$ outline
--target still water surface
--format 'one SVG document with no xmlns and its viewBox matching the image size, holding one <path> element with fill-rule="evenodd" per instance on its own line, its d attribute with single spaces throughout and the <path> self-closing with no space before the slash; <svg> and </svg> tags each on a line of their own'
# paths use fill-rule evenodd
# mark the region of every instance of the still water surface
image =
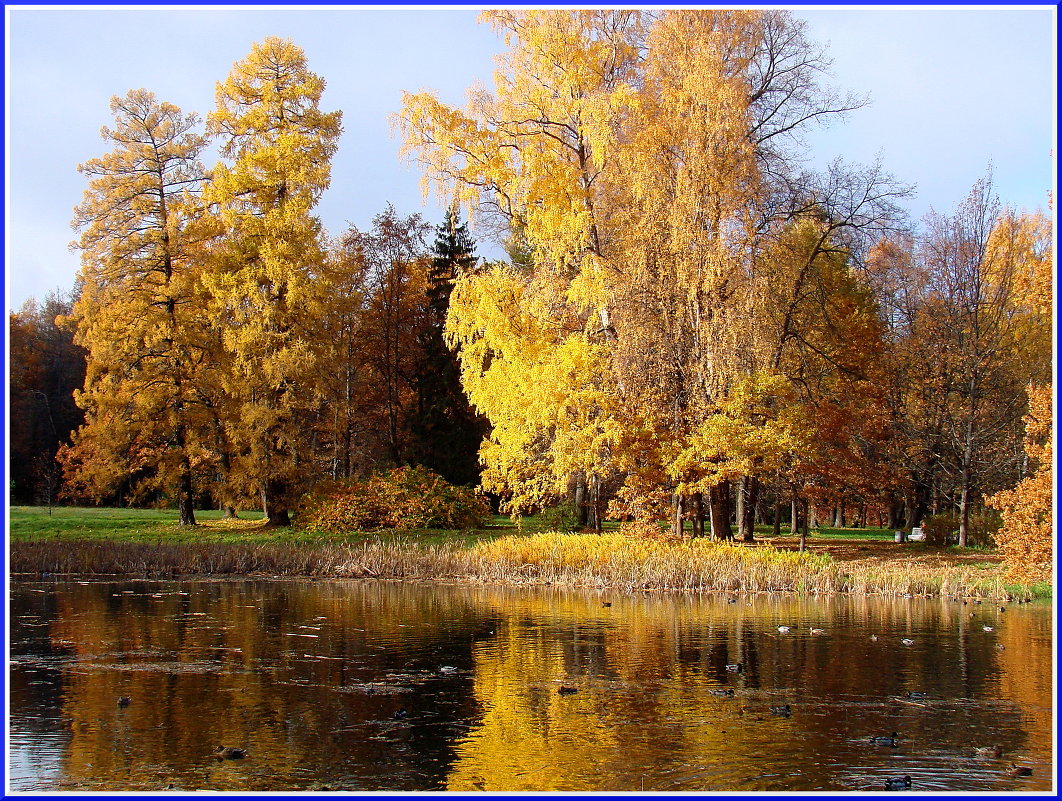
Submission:
<svg viewBox="0 0 1062 801">
<path fill-rule="evenodd" d="M 791 596 L 672 596 L 341 581 L 212 580 L 31 583 L 11 584 L 9 778 L 11 790 L 487 790 L 699 791 L 879 790 L 889 777 L 911 776 L 913 791 L 1052 789 L 1052 609 L 1049 603 L 999 606 L 938 599 L 802 598 Z M 217 761 L 210 757 L 217 745 L 248 749 L 246 759 Z M 899 733 L 896 747 L 871 744 L 870 736 Z M 977 756 L 976 747 L 1002 746 L 1002 758 Z M 1011 762 L 1033 768 L 1030 777 L 1009 776 Z"/>
</svg>

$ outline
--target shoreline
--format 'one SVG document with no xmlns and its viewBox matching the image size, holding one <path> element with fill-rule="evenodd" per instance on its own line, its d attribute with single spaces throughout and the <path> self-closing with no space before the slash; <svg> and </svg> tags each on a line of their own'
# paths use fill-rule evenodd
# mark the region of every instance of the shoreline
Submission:
<svg viewBox="0 0 1062 801">
<path fill-rule="evenodd" d="M 10 542 L 8 571 L 11 581 L 36 581 L 62 577 L 72 579 L 279 579 L 392 580 L 477 585 L 547 586 L 634 592 L 725 593 L 791 593 L 813 597 L 833 594 L 973 598 L 1009 601 L 1051 596 L 1050 588 L 1005 582 L 1001 566 L 982 561 L 965 564 L 926 564 L 905 556 L 836 560 L 823 552 L 798 554 L 758 542 L 754 547 L 705 540 L 674 543 L 620 539 L 618 535 L 543 535 L 513 537 L 474 547 L 373 542 L 337 545 L 133 543 L 94 539 Z"/>
</svg>

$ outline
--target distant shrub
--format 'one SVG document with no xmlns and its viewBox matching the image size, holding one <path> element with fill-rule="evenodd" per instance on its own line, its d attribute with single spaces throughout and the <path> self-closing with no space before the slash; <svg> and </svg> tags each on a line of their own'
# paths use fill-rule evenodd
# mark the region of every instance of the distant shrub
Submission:
<svg viewBox="0 0 1062 801">
<path fill-rule="evenodd" d="M 335 533 L 389 529 L 414 529 L 418 528 L 463 529 L 482 525 L 488 520 L 490 512 L 488 502 L 469 488 L 451 485 L 434 472 L 422 467 L 402 467 L 383 474 L 374 474 L 366 480 L 333 485 L 316 491 L 303 500 L 297 513 L 297 524 L 308 530 Z"/>
<path fill-rule="evenodd" d="M 569 533 L 578 531 L 580 527 L 578 509 L 574 501 L 567 501 L 555 506 L 544 509 L 539 516 L 539 520 L 543 529 L 564 533 Z"/>
<path fill-rule="evenodd" d="M 968 524 L 967 547 L 995 547 L 995 534 L 1000 530 L 1001 518 L 998 512 L 990 510 L 983 512 L 970 514 Z M 943 546 L 957 544 L 960 521 L 960 516 L 954 512 L 926 517 L 922 525 L 928 544 Z"/>
<path fill-rule="evenodd" d="M 619 533 L 627 537 L 662 542 L 675 542 L 680 541 L 682 537 L 676 537 L 672 532 L 671 527 L 663 527 L 657 521 L 641 519 L 620 523 Z"/>
</svg>

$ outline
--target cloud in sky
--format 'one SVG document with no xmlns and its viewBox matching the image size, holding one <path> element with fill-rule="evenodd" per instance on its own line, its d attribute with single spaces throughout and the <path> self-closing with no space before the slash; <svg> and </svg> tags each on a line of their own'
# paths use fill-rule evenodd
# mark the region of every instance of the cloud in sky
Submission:
<svg viewBox="0 0 1062 801">
<path fill-rule="evenodd" d="M 106 151 L 98 129 L 110 123 L 109 97 L 140 87 L 203 117 L 214 107 L 214 87 L 253 44 L 271 34 L 291 38 L 306 51 L 311 69 L 328 81 L 322 107 L 344 111 L 344 131 L 333 167 L 332 185 L 317 209 L 329 233 L 340 234 L 350 222 L 364 228 L 390 201 L 401 215 L 419 211 L 433 224 L 443 216 L 437 202 L 422 206 L 418 170 L 399 162 L 387 115 L 399 110 L 402 90 L 435 89 L 446 103 L 464 103 L 465 90 L 477 82 L 490 86 L 495 54 L 502 50 L 500 38 L 471 11 L 443 9 L 188 9 L 8 9 L 8 123 L 7 270 L 8 308 L 16 308 L 27 298 L 72 286 L 78 258 L 66 248 L 75 235 L 68 223 L 86 185 L 75 165 Z M 829 46 L 837 86 L 871 94 L 873 103 L 844 122 L 809 137 L 814 159 L 820 164 L 837 155 L 863 163 L 880 153 L 887 169 L 920 191 L 908 206 L 916 219 L 932 205 L 942 212 L 952 209 L 992 162 L 1001 199 L 1019 207 L 1043 207 L 1053 179 L 1055 96 L 1054 10 L 795 9 L 794 13 L 808 21 L 810 37 Z M 500 256 L 500 249 L 483 244 L 480 254 Z"/>
</svg>

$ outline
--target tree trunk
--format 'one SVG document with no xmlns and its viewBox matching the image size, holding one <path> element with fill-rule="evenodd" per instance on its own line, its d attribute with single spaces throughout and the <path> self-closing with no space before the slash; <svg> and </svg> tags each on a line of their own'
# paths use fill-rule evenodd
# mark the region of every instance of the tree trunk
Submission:
<svg viewBox="0 0 1062 801">
<path fill-rule="evenodd" d="M 804 507 L 803 524 L 801 527 L 800 543 L 799 552 L 804 552 L 806 548 L 806 544 L 809 528 L 810 506 L 810 499 L 806 499 L 802 502 Z"/>
<path fill-rule="evenodd" d="M 186 459 L 186 464 L 180 476 L 178 495 L 179 523 L 182 526 L 196 526 L 194 510 L 194 495 L 191 468 Z"/>
<path fill-rule="evenodd" d="M 798 500 L 796 493 L 794 492 L 791 498 L 790 509 L 791 514 L 790 525 L 790 534 L 793 535 L 797 534 L 798 530 L 798 521 L 799 517 Z"/>
<path fill-rule="evenodd" d="M 704 511 L 703 496 L 701 492 L 695 492 L 692 497 L 692 537 L 704 537 Z"/>
<path fill-rule="evenodd" d="M 739 538 L 745 542 L 754 542 L 754 535 L 755 513 L 759 492 L 759 482 L 757 478 L 752 476 L 745 476 L 740 479 L 737 495 L 737 518 Z"/>
<path fill-rule="evenodd" d="M 779 537 L 781 528 L 781 514 L 782 506 L 780 497 L 776 495 L 774 509 L 773 529 L 772 533 L 773 537 Z"/>
<path fill-rule="evenodd" d="M 600 478 L 595 474 L 591 480 L 591 497 L 593 520 L 593 527 L 594 531 L 600 533 L 603 529 L 603 511 L 601 497 L 601 485 Z"/>
<path fill-rule="evenodd" d="M 723 482 L 712 487 L 709 492 L 709 503 L 711 511 L 711 521 L 713 537 L 722 540 L 733 540 L 733 535 L 730 523 L 731 511 L 729 482 Z"/>
<path fill-rule="evenodd" d="M 184 423 L 177 425 L 175 432 L 175 445 L 181 455 L 181 470 L 178 480 L 178 495 L 179 525 L 184 526 L 196 526 L 194 511 L 194 494 L 191 463 L 186 451 L 186 435 Z M 177 410 L 181 409 L 180 403 Z"/>
<path fill-rule="evenodd" d="M 890 498 L 888 506 L 887 528 L 891 530 L 897 530 L 899 519 L 899 502 L 894 498 Z"/>
<path fill-rule="evenodd" d="M 673 516 L 671 528 L 672 537 L 682 537 L 683 531 L 684 497 L 677 494 L 673 494 Z"/>
<path fill-rule="evenodd" d="M 574 504 L 576 505 L 578 526 L 583 529 L 588 525 L 589 517 L 589 512 L 586 500 L 586 488 L 585 473 L 578 471 L 575 475 Z"/>
<path fill-rule="evenodd" d="M 969 528 L 970 502 L 971 491 L 968 470 L 964 468 L 963 472 L 961 496 L 960 496 L 958 545 L 966 548 Z"/>
<path fill-rule="evenodd" d="M 291 525 L 288 509 L 283 500 L 286 487 L 283 481 L 276 479 L 269 479 L 262 493 L 264 509 L 264 513 L 267 519 L 267 527 L 287 527 Z"/>
</svg>

